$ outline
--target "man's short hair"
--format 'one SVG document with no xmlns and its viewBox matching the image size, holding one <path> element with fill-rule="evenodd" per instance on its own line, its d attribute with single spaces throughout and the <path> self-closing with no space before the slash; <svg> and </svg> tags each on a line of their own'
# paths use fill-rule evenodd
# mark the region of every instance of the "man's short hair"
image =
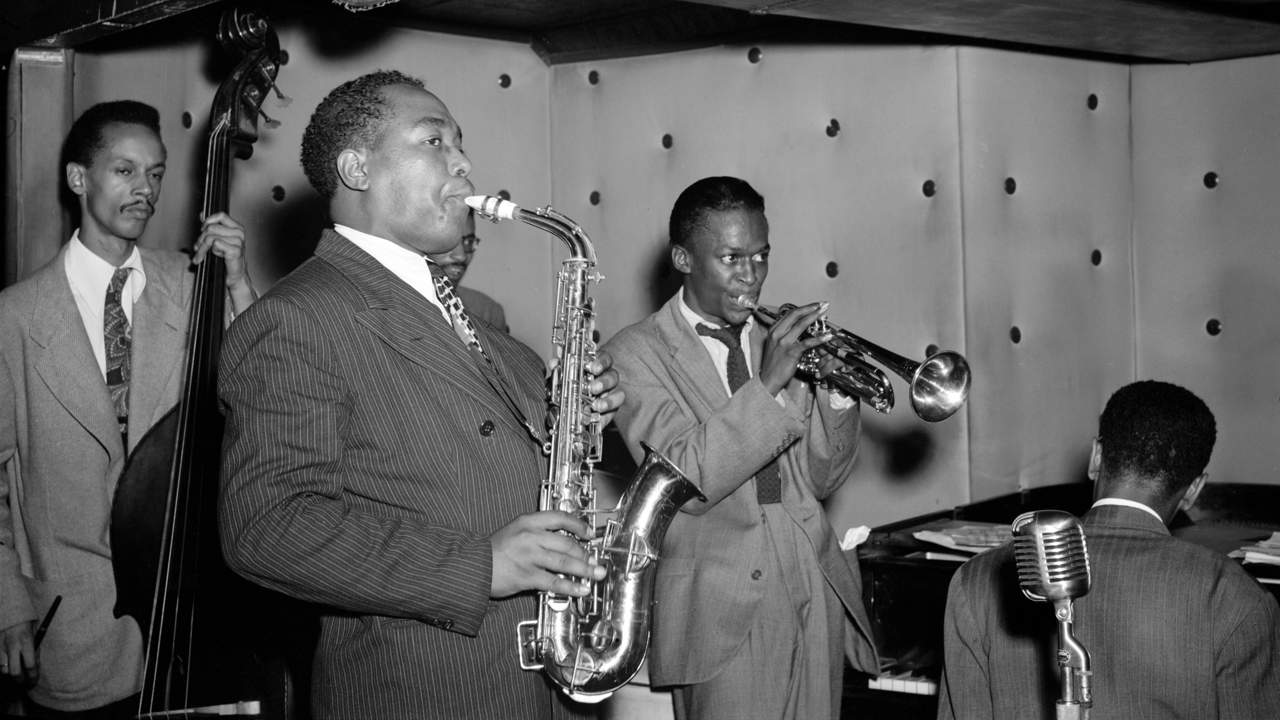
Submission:
<svg viewBox="0 0 1280 720">
<path fill-rule="evenodd" d="M 374 147 L 379 140 L 384 121 L 390 113 L 390 105 L 382 89 L 394 85 L 406 85 L 425 90 L 423 81 L 394 70 L 377 70 L 344 83 L 333 90 L 319 103 L 304 132 L 301 148 L 301 161 L 305 175 L 315 190 L 327 200 L 333 198 L 337 184 L 335 161 L 338 154 L 348 148 Z"/>
<path fill-rule="evenodd" d="M 1203 472 L 1209 460 L 1216 438 L 1216 422 L 1212 413 L 1203 401 L 1187 389 L 1167 382 L 1145 380 L 1126 385 L 1115 392 L 1108 401 L 1101 416 L 1099 427 L 1102 466 L 1109 473 L 1130 473 L 1162 484 L 1169 495 L 1181 491 Z"/>
<path fill-rule="evenodd" d="M 742 209 L 765 212 L 764 198 L 745 181 L 734 177 L 718 176 L 704 178 L 687 187 L 677 198 L 672 209 L 669 222 L 669 242 L 673 245 L 685 245 L 709 212 Z"/>
<path fill-rule="evenodd" d="M 111 124 L 134 124 L 143 126 L 160 135 L 159 111 L 151 105 L 133 100 L 116 100 L 97 104 L 89 108 L 75 120 L 64 142 L 63 149 L 63 166 L 71 162 L 86 166 L 91 165 L 94 157 L 104 146 L 104 129 Z"/>
</svg>

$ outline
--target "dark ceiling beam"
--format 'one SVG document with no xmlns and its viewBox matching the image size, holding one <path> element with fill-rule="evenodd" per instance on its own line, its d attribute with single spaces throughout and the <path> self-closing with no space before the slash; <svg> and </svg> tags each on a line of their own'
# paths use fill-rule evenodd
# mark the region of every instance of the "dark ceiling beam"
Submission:
<svg viewBox="0 0 1280 720">
<path fill-rule="evenodd" d="M 1178 62 L 1192 62 L 1275 53 L 1280 46 L 1280 29 L 1274 0 L 1239 2 L 1200 0 L 895 0 L 891 2 L 835 0 L 692 0 L 701 3 L 740 10 L 759 15 L 779 15 L 856 24 L 1114 56 Z"/>
<path fill-rule="evenodd" d="M 59 47 L 72 47 L 113 34 L 179 15 L 224 0 L 3 0 L 7 6 L 3 21 L 4 40 L 9 48 L 24 46 Z"/>
</svg>

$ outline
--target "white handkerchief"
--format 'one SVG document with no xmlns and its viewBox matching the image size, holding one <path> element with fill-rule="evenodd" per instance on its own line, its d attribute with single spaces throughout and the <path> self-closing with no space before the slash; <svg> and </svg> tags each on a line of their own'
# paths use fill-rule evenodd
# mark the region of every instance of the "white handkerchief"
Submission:
<svg viewBox="0 0 1280 720">
<path fill-rule="evenodd" d="M 870 528 L 864 525 L 847 529 L 839 544 L 842 551 L 848 551 L 854 549 L 865 541 L 869 536 Z"/>
</svg>

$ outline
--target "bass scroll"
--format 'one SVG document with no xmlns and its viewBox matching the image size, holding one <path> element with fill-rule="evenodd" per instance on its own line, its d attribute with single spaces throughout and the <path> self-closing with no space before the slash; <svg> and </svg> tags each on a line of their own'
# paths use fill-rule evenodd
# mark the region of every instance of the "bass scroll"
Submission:
<svg viewBox="0 0 1280 720">
<path fill-rule="evenodd" d="M 569 696 L 580 702 L 599 702 L 633 678 L 643 661 L 651 628 L 650 610 L 658 553 L 668 526 L 681 505 L 693 498 L 705 499 L 696 486 L 664 456 L 645 445 L 645 457 L 601 534 L 585 542 L 589 558 L 606 569 L 605 579 L 593 583 L 590 594 L 579 599 L 548 592 L 540 592 L 538 619 L 520 623 L 517 630 L 522 668 L 542 671 Z M 516 219 L 561 239 L 571 252 L 559 272 L 552 340 L 557 360 L 551 380 L 551 433 L 544 450 L 550 457 L 548 474 L 541 488 L 539 510 L 560 510 L 580 518 L 594 528 L 596 513 L 593 465 L 600 460 L 601 425 L 591 410 L 588 366 L 595 357 L 594 304 L 589 294 L 590 285 L 601 279 L 592 242 L 575 222 L 549 207 L 528 210 L 494 196 L 473 196 L 465 200 L 479 215 L 493 221 Z"/>
</svg>

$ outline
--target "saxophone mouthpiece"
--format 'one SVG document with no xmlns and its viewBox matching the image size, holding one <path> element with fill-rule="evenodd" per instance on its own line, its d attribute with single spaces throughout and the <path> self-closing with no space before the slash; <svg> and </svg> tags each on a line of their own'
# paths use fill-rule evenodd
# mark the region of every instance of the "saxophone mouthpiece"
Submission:
<svg viewBox="0 0 1280 720">
<path fill-rule="evenodd" d="M 465 198 L 464 202 L 482 216 L 494 222 L 503 219 L 515 219 L 516 215 L 520 208 L 514 203 L 496 196 L 486 195 L 473 195 Z"/>
</svg>

